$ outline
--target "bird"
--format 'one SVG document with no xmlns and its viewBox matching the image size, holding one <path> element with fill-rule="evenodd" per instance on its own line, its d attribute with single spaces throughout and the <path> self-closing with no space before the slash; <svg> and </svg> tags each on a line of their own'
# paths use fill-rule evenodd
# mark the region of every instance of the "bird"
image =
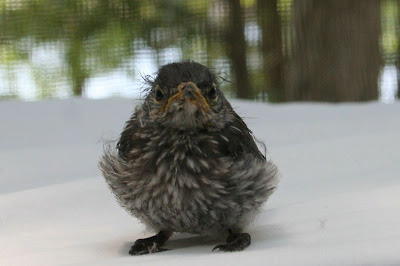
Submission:
<svg viewBox="0 0 400 266">
<path fill-rule="evenodd" d="M 165 64 L 157 72 L 155 78 L 147 80 L 148 86 L 147 93 L 126 123 L 118 141 L 114 147 L 106 147 L 99 161 L 99 167 L 109 187 L 120 205 L 147 227 L 154 235 L 150 237 L 136 240 L 129 251 L 130 255 L 140 255 L 164 251 L 167 240 L 175 233 L 185 233 L 201 235 L 215 235 L 228 236 L 225 243 L 215 246 L 213 250 L 226 251 L 240 251 L 251 245 L 251 237 L 245 230 L 259 212 L 261 207 L 275 190 L 279 180 L 278 167 L 259 150 L 252 132 L 243 120 L 234 110 L 219 87 L 216 74 L 206 66 L 189 60 Z"/>
</svg>

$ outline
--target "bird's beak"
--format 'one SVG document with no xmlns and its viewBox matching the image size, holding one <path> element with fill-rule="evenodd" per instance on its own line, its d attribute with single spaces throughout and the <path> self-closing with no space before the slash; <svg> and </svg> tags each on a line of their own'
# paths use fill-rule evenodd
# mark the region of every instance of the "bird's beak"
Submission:
<svg viewBox="0 0 400 266">
<path fill-rule="evenodd" d="M 194 82 L 183 82 L 177 87 L 178 91 L 176 94 L 169 98 L 169 99 L 164 108 L 164 110 L 167 110 L 170 105 L 175 101 L 179 100 L 184 102 L 188 102 L 192 104 L 197 105 L 203 112 L 207 112 L 210 108 L 209 104 L 202 94 L 201 95 L 201 91 Z"/>
</svg>

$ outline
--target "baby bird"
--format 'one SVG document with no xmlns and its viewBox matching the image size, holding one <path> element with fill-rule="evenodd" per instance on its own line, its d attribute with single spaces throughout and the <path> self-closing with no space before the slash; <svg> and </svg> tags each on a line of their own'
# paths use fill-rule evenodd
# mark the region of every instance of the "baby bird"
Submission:
<svg viewBox="0 0 400 266">
<path fill-rule="evenodd" d="M 252 133 L 241 118 L 235 112 L 218 87 L 215 74 L 206 67 L 193 61 L 184 61 L 166 65 L 160 68 L 154 81 L 149 82 L 151 87 L 142 104 L 138 106 L 126 124 L 115 149 L 106 149 L 99 164 L 105 179 L 121 206 L 158 235 L 143 239 L 138 239 L 128 252 L 133 256 L 167 250 L 162 247 L 174 232 L 183 232 L 197 234 L 222 234 L 228 232 L 226 243 L 217 246 L 212 250 L 231 251 L 240 251 L 251 244 L 251 236 L 243 231 L 252 220 L 262 205 L 275 189 L 278 181 L 277 167 L 265 158 L 256 145 Z"/>
</svg>

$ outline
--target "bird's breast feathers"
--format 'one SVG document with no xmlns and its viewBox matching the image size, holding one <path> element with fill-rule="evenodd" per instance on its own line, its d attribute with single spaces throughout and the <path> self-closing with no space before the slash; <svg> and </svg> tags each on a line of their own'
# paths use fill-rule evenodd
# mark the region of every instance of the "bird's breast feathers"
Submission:
<svg viewBox="0 0 400 266">
<path fill-rule="evenodd" d="M 239 217 L 246 213 L 259 207 L 272 192 L 276 185 L 276 168 L 273 164 L 248 153 L 238 157 L 234 157 L 224 154 L 221 146 L 229 145 L 229 139 L 220 134 L 187 134 L 179 133 L 173 134 L 167 130 L 165 132 L 143 131 L 134 133 L 133 140 L 137 145 L 130 151 L 129 160 L 125 160 L 116 154 L 106 153 L 101 163 L 101 167 L 108 183 L 121 204 L 125 208 L 152 228 L 158 228 L 168 220 L 172 230 L 177 231 L 201 230 L 223 219 L 237 221 L 231 217 Z M 176 213 L 184 213 L 183 216 Z"/>
</svg>

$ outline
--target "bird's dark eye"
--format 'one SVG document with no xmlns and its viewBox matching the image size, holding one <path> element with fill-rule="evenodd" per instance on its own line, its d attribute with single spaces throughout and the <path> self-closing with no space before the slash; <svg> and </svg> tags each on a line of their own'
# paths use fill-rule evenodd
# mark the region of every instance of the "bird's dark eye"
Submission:
<svg viewBox="0 0 400 266">
<path fill-rule="evenodd" d="M 162 91 L 158 88 L 156 90 L 155 98 L 157 101 L 161 101 L 162 100 L 164 95 L 163 95 Z"/>
<path fill-rule="evenodd" d="M 208 95 L 209 99 L 215 99 L 216 97 L 216 90 L 213 86 L 208 92 Z"/>
</svg>

